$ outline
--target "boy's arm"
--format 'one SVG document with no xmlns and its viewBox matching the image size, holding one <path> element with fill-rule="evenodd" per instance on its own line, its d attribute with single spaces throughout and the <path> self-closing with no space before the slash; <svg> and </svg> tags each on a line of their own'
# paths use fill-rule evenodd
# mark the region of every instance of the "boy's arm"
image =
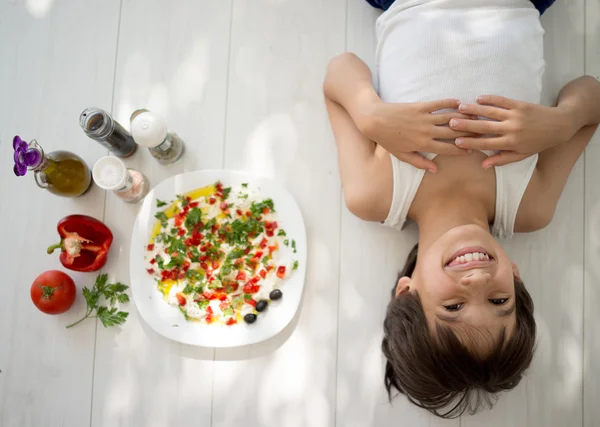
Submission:
<svg viewBox="0 0 600 427">
<path fill-rule="evenodd" d="M 393 177 L 390 156 L 382 147 L 378 146 L 362 134 L 346 110 L 340 105 L 326 97 L 326 104 L 337 147 L 339 168 L 346 205 L 353 214 L 364 220 L 381 222 L 386 219 L 391 205 L 393 186 Z"/>
<path fill-rule="evenodd" d="M 515 231 L 521 232 L 534 231 L 544 227 L 550 223 L 571 170 L 593 136 L 600 122 L 600 82 L 591 77 L 585 76 L 566 85 L 561 91 L 556 108 L 564 118 L 564 122 L 575 135 L 568 141 L 543 151 L 539 155 L 538 163 L 519 209 L 515 225 Z"/>
</svg>

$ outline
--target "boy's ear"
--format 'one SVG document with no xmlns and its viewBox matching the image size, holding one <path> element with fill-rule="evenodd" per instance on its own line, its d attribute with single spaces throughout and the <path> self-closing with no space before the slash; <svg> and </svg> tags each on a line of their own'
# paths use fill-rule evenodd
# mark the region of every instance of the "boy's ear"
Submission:
<svg viewBox="0 0 600 427">
<path fill-rule="evenodd" d="M 399 279 L 396 289 L 396 296 L 398 296 L 405 293 L 410 291 L 412 284 L 412 279 L 408 277 L 404 276 Z"/>
<path fill-rule="evenodd" d="M 520 275 L 517 265 L 513 262 L 511 262 L 512 266 L 513 276 L 514 278 L 520 281 L 522 281 Z"/>
</svg>

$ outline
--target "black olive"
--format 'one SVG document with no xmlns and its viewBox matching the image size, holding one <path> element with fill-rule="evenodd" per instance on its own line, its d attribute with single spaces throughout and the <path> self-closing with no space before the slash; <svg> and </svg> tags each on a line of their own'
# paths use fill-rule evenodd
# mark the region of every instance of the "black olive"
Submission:
<svg viewBox="0 0 600 427">
<path fill-rule="evenodd" d="M 256 314 L 251 313 L 244 315 L 244 321 L 249 324 L 251 324 L 255 322 L 257 318 Z"/>
<path fill-rule="evenodd" d="M 282 291 L 278 289 L 274 289 L 276 290 L 271 291 L 270 295 L 270 299 L 275 301 L 281 299 L 283 294 L 282 295 Z"/>
<path fill-rule="evenodd" d="M 268 307 L 268 301 L 266 300 L 261 300 L 257 302 L 256 307 L 255 307 L 258 312 L 261 312 L 267 309 Z"/>
</svg>

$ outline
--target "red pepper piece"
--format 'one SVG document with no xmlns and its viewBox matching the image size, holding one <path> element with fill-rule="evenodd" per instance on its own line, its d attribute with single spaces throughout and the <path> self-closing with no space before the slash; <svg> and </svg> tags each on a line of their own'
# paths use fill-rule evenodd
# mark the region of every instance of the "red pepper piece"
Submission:
<svg viewBox="0 0 600 427">
<path fill-rule="evenodd" d="M 270 246 L 268 247 L 269 255 L 270 255 L 278 248 L 277 243 L 276 245 Z"/>
<path fill-rule="evenodd" d="M 242 213 L 241 209 L 236 209 L 236 214 L 239 216 L 243 216 L 243 211 Z"/>
<path fill-rule="evenodd" d="M 227 322 L 226 320 L 226 325 L 229 326 L 237 323 L 237 320 L 233 318 L 228 318 Z"/>
<path fill-rule="evenodd" d="M 262 278 L 265 278 L 267 274 L 267 271 L 263 269 L 263 270 L 260 271 L 259 274 Z"/>
<path fill-rule="evenodd" d="M 186 234 L 186 230 L 181 228 L 177 231 L 177 235 L 180 236 L 184 236 Z"/>
<path fill-rule="evenodd" d="M 265 238 L 263 238 L 259 244 L 259 245 L 263 250 L 267 245 L 267 239 Z"/>
<path fill-rule="evenodd" d="M 274 236 L 274 232 L 272 230 L 268 230 L 267 229 L 266 234 L 268 237 L 272 237 Z"/>
<path fill-rule="evenodd" d="M 282 279 L 285 277 L 286 271 L 286 267 L 284 266 L 279 266 L 276 274 L 278 278 Z"/>
<path fill-rule="evenodd" d="M 251 299 L 249 300 L 245 300 L 245 304 L 246 303 L 253 306 L 254 307 L 256 307 L 256 303 L 257 304 L 255 300 Z"/>
<path fill-rule="evenodd" d="M 215 198 L 211 196 L 209 199 L 209 203 L 210 205 L 214 205 L 216 203 L 216 199 Z"/>
<path fill-rule="evenodd" d="M 224 211 L 228 209 L 229 207 L 229 206 L 226 202 L 222 202 L 220 205 L 220 208 Z"/>
<path fill-rule="evenodd" d="M 268 207 L 264 207 L 263 210 L 263 215 L 266 215 L 270 213 L 270 208 Z"/>
<path fill-rule="evenodd" d="M 180 293 L 177 293 L 176 296 L 178 302 L 180 306 L 185 306 L 187 301 L 184 295 Z"/>
<path fill-rule="evenodd" d="M 246 284 L 243 289 L 244 293 L 251 294 L 257 293 L 260 289 L 261 288 L 257 285 L 253 284 L 249 282 L 249 283 Z"/>
<path fill-rule="evenodd" d="M 193 202 L 189 204 L 190 209 L 191 208 L 195 208 L 199 206 L 199 202 Z"/>
<path fill-rule="evenodd" d="M 154 244 L 150 244 L 148 245 L 147 246 L 147 250 L 149 251 L 153 251 L 155 246 Z"/>
<path fill-rule="evenodd" d="M 236 280 L 246 280 L 246 272 L 244 271 L 239 271 L 235 279 Z"/>
<path fill-rule="evenodd" d="M 83 215 L 70 215 L 60 220 L 57 226 L 57 230 L 61 238 L 60 243 L 49 247 L 47 251 L 50 255 L 56 249 L 61 248 L 60 261 L 64 267 L 74 271 L 87 272 L 97 271 L 105 265 L 107 259 L 107 255 L 113 240 L 112 233 L 105 224 L 94 218 Z"/>
<path fill-rule="evenodd" d="M 147 269 L 147 272 L 150 274 L 154 274 L 154 269 Z"/>
</svg>

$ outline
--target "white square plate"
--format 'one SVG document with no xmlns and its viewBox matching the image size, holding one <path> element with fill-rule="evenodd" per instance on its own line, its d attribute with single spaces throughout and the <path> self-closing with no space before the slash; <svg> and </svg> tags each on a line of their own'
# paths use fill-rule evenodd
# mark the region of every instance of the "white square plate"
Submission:
<svg viewBox="0 0 600 427">
<path fill-rule="evenodd" d="M 206 347 L 234 347 L 252 344 L 269 339 L 284 329 L 294 316 L 300 304 L 305 281 L 307 253 L 306 231 L 299 207 L 289 192 L 280 184 L 270 179 L 241 172 L 225 170 L 209 170 L 185 173 L 167 179 L 154 188 L 146 197 L 136 219 L 132 236 L 130 254 L 130 276 L 133 299 L 144 320 L 158 333 L 175 341 L 187 344 Z M 290 239 L 295 239 L 297 252 L 293 256 L 299 263 L 299 267 L 284 283 L 282 287 L 283 296 L 281 300 L 272 302 L 265 312 L 260 313 L 255 323 L 247 324 L 243 322 L 230 326 L 214 324 L 208 325 L 192 321 L 186 321 L 181 311 L 166 302 L 152 277 L 147 273 L 144 259 L 147 245 L 156 220 L 153 216 L 157 213 L 156 200 L 174 200 L 176 196 L 201 187 L 213 184 L 217 181 L 221 181 L 225 187 L 236 187 L 244 183 L 259 190 L 260 197 L 273 199 L 278 223 L 287 233 Z"/>
</svg>

